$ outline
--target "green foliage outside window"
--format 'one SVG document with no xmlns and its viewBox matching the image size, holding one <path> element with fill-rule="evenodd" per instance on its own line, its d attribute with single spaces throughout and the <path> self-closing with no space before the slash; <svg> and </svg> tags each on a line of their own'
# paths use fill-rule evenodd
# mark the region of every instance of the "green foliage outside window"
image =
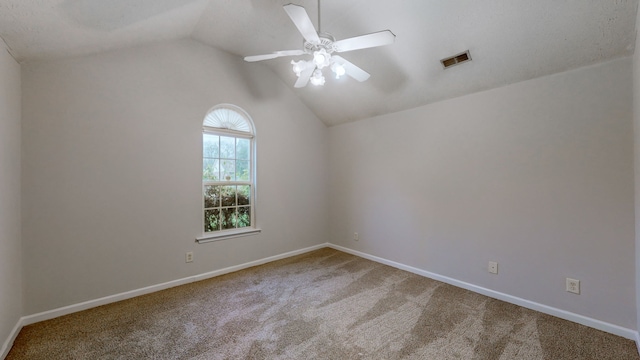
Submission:
<svg viewBox="0 0 640 360">
<path fill-rule="evenodd" d="M 251 226 L 251 220 L 250 195 L 251 187 L 248 185 L 207 185 L 204 193 L 205 209 L 204 217 L 205 225 L 205 231 L 210 232 L 228 229 L 241 228 Z"/>
</svg>

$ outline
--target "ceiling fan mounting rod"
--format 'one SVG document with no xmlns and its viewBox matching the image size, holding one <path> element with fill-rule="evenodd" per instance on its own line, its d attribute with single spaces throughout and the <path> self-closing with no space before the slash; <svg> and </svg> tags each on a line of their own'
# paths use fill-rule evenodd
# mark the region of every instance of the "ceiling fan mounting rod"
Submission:
<svg viewBox="0 0 640 360">
<path fill-rule="evenodd" d="M 321 17 L 320 4 L 320 0 L 318 0 L 318 33 L 321 33 Z"/>
</svg>

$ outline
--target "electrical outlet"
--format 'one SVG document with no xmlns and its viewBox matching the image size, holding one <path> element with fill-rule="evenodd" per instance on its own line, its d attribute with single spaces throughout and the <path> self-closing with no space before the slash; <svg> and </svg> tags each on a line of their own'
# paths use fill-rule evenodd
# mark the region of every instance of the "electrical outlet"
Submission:
<svg viewBox="0 0 640 360">
<path fill-rule="evenodd" d="M 187 252 L 185 258 L 185 262 L 188 263 L 193 262 L 194 258 L 194 256 L 193 252 Z"/>
<path fill-rule="evenodd" d="M 580 294 L 580 281 L 575 279 L 567 278 L 566 279 L 566 291 L 571 293 Z"/>
<path fill-rule="evenodd" d="M 355 241 L 359 241 L 359 234 L 356 232 L 354 232 L 353 239 Z"/>
<path fill-rule="evenodd" d="M 496 262 L 490 261 L 488 267 L 488 269 L 489 273 L 496 274 L 498 273 L 498 263 Z"/>
</svg>

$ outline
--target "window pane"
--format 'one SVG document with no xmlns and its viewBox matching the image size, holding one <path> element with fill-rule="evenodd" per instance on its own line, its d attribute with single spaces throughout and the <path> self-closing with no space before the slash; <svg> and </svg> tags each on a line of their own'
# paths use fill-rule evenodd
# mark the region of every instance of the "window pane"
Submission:
<svg viewBox="0 0 640 360">
<path fill-rule="evenodd" d="M 243 160 L 249 160 L 250 158 L 250 141 L 249 139 L 237 138 L 236 141 L 236 159 Z"/>
<path fill-rule="evenodd" d="M 236 224 L 238 228 L 246 227 L 251 226 L 250 211 L 251 207 L 239 207 L 238 209 L 237 218 L 237 222 Z"/>
<path fill-rule="evenodd" d="M 205 133 L 203 136 L 203 158 L 219 158 L 219 136 Z"/>
<path fill-rule="evenodd" d="M 236 204 L 236 186 L 221 186 L 221 194 L 222 206 L 235 206 Z"/>
<path fill-rule="evenodd" d="M 235 228 L 236 218 L 236 208 L 225 208 L 227 209 L 222 209 L 222 219 L 221 223 L 222 229 L 231 229 Z"/>
<path fill-rule="evenodd" d="M 205 186 L 204 193 L 204 207 L 207 208 L 219 207 L 220 205 L 220 186 Z"/>
<path fill-rule="evenodd" d="M 249 181 L 250 176 L 249 161 L 239 160 L 237 160 L 235 166 L 236 164 L 236 179 L 240 181 Z"/>
<path fill-rule="evenodd" d="M 212 210 L 205 210 L 204 214 L 205 232 L 209 232 L 216 231 L 220 230 L 220 210 L 218 209 L 214 209 Z"/>
<path fill-rule="evenodd" d="M 238 205 L 249 205 L 250 203 L 250 186 L 246 185 L 241 185 L 239 186 L 238 187 Z"/>
<path fill-rule="evenodd" d="M 235 160 L 221 160 L 220 166 L 221 164 L 220 172 L 221 180 L 225 180 L 229 181 L 236 180 L 235 168 L 236 162 Z"/>
<path fill-rule="evenodd" d="M 219 174 L 219 160 L 207 159 L 205 158 L 203 161 L 203 180 L 218 180 L 220 179 Z"/>
<path fill-rule="evenodd" d="M 233 137 L 229 137 L 221 136 L 220 139 L 220 158 L 229 159 L 235 159 L 235 138 Z"/>
</svg>

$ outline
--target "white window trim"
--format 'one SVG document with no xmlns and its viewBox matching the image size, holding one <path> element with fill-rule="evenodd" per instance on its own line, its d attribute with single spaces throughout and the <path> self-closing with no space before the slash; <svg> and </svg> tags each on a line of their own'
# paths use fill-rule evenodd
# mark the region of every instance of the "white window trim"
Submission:
<svg viewBox="0 0 640 360">
<path fill-rule="evenodd" d="M 251 133 L 207 126 L 203 126 L 203 133 L 207 133 L 219 135 L 223 134 L 236 137 L 250 139 L 251 143 L 251 181 L 245 182 L 251 185 L 251 226 L 238 229 L 230 229 L 211 232 L 204 232 L 204 217 L 202 211 L 201 214 L 201 236 L 196 237 L 196 242 L 200 244 L 259 234 L 262 230 L 257 227 L 256 205 L 257 199 L 256 181 L 257 175 L 256 146 L 256 132 L 254 123 L 248 114 L 242 109 L 234 105 L 228 104 L 220 104 L 208 111 L 207 114 L 219 108 L 224 108 L 231 109 L 241 114 L 248 122 L 251 128 Z M 217 185 L 224 185 L 222 181 L 202 181 L 202 187 L 208 183 L 214 183 Z M 204 195 L 202 198 L 201 211 L 205 210 L 204 209 Z"/>
<path fill-rule="evenodd" d="M 196 238 L 196 242 L 201 243 L 199 244 L 218 241 L 234 238 L 248 236 L 257 234 L 263 231 L 259 228 L 254 228 L 248 227 L 248 228 L 228 230 L 220 230 L 225 232 L 224 234 L 218 233 L 206 233 L 202 236 Z"/>
</svg>

